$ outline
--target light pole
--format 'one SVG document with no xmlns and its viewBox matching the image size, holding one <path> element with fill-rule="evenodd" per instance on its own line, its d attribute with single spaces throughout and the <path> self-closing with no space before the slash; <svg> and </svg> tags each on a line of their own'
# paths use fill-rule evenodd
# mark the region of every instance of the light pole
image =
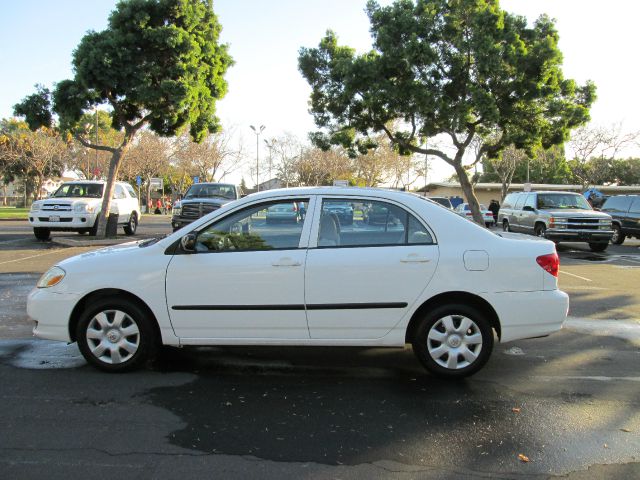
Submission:
<svg viewBox="0 0 640 480">
<path fill-rule="evenodd" d="M 258 128 L 252 125 L 249 125 L 256 135 L 256 188 L 258 192 L 260 188 L 259 183 L 259 138 L 266 126 L 262 125 Z"/>
<path fill-rule="evenodd" d="M 265 139 L 264 141 L 269 150 L 269 177 L 268 181 L 271 182 L 272 178 L 272 151 L 275 146 L 276 140 L 272 140 L 271 142 Z"/>
<path fill-rule="evenodd" d="M 95 121 L 96 145 L 100 144 L 99 143 L 98 120 L 98 108 L 96 105 L 95 110 Z M 96 162 L 94 173 L 94 177 L 98 176 L 97 175 L 98 165 L 98 149 L 96 149 L 95 152 L 95 164 Z"/>
</svg>

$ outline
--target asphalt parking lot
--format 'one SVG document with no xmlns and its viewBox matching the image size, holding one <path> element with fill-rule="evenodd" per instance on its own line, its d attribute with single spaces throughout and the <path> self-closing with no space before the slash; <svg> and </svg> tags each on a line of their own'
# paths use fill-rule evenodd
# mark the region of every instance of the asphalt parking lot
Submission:
<svg viewBox="0 0 640 480">
<path fill-rule="evenodd" d="M 640 242 L 631 239 L 600 254 L 591 253 L 584 244 L 561 244 L 558 249 L 561 258 L 560 287 L 571 295 L 571 310 L 566 329 L 550 337 L 497 345 L 492 359 L 479 374 L 461 382 L 444 382 L 425 374 L 409 350 L 364 349 L 220 348 L 167 349 L 150 369 L 124 375 L 106 375 L 86 366 L 75 346 L 32 339 L 25 311 L 26 296 L 42 272 L 63 258 L 97 248 L 78 235 L 54 234 L 54 242 L 36 242 L 25 222 L 0 222 L 0 408 L 3 412 L 0 442 L 0 470 L 5 478 L 133 477 L 137 478 L 214 477 L 235 478 L 459 478 L 640 478 L 640 290 Z M 136 239 L 171 232 L 168 216 L 145 216 Z"/>
</svg>

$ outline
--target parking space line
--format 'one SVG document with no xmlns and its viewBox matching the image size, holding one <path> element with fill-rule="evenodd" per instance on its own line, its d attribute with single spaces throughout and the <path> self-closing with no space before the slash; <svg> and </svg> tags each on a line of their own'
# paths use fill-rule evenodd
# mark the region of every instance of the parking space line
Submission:
<svg viewBox="0 0 640 480">
<path fill-rule="evenodd" d="M 59 253 L 60 250 L 52 250 L 45 253 L 20 258 L 6 261 L 0 262 L 0 265 L 17 262 L 24 260 L 35 258 L 47 255 L 54 253 Z"/>
<path fill-rule="evenodd" d="M 574 277 L 588 282 L 592 282 L 592 280 L 587 278 L 570 273 L 562 270 L 560 270 L 560 273 Z"/>
</svg>

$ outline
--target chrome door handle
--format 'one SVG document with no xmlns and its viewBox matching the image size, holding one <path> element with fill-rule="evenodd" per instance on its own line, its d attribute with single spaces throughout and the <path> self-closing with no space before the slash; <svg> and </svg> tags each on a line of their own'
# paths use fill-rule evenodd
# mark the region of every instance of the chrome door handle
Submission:
<svg viewBox="0 0 640 480">
<path fill-rule="evenodd" d="M 431 259 L 427 257 L 420 256 L 415 254 L 412 254 L 400 260 L 403 263 L 427 263 L 431 261 Z"/>
<path fill-rule="evenodd" d="M 297 261 L 296 261 L 288 257 L 285 257 L 273 262 L 271 266 L 278 267 L 294 267 L 301 266 L 303 262 Z"/>
</svg>

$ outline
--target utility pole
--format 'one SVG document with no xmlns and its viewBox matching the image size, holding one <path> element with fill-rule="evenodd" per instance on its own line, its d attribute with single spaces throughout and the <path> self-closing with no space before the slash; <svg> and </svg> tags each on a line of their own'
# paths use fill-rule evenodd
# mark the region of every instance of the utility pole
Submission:
<svg viewBox="0 0 640 480">
<path fill-rule="evenodd" d="M 250 124 L 250 127 L 256 135 L 256 188 L 258 192 L 260 191 L 259 174 L 259 138 L 266 126 L 262 125 L 258 128 Z"/>
</svg>

